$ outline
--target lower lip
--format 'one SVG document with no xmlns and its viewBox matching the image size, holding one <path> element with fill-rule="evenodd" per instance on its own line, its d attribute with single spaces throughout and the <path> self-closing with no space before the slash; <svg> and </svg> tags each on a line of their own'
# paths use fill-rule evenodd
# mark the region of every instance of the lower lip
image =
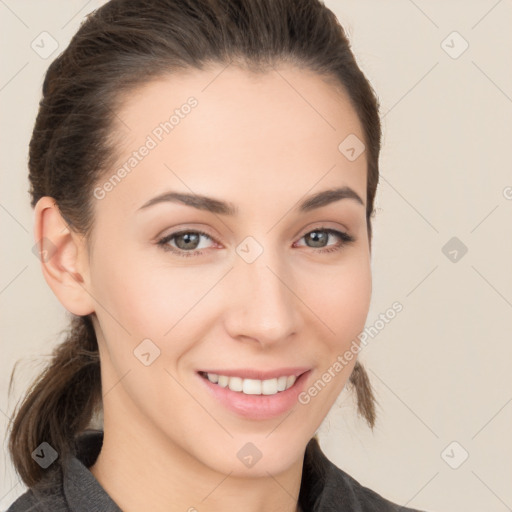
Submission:
<svg viewBox="0 0 512 512">
<path fill-rule="evenodd" d="M 198 377 L 212 395 L 223 405 L 228 409 L 245 418 L 256 420 L 262 420 L 274 418 L 286 412 L 298 403 L 298 395 L 302 392 L 311 369 L 297 378 L 293 386 L 286 390 L 272 395 L 248 395 L 241 392 L 236 392 L 213 383 L 197 373 Z"/>
</svg>

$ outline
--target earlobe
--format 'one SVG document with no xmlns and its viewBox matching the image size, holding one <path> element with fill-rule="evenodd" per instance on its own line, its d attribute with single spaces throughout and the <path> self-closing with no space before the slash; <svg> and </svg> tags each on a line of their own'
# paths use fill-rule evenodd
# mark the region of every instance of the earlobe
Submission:
<svg viewBox="0 0 512 512">
<path fill-rule="evenodd" d="M 35 207 L 34 216 L 34 235 L 39 251 L 39 256 L 44 277 L 46 281 L 60 302 L 67 310 L 76 315 L 83 316 L 95 311 L 93 298 L 87 289 L 89 281 L 86 247 L 81 236 L 70 229 L 68 224 L 63 217 L 55 200 L 51 197 L 46 196 L 39 199 Z"/>
</svg>

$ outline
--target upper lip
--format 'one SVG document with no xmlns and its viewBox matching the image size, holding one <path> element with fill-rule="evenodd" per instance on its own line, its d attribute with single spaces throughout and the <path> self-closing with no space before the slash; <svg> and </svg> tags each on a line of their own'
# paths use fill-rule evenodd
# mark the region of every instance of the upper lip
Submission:
<svg viewBox="0 0 512 512">
<path fill-rule="evenodd" d="M 293 375 L 297 377 L 309 370 L 309 367 L 284 367 L 271 370 L 261 370 L 248 368 L 226 369 L 214 369 L 198 370 L 199 372 L 210 373 L 232 377 L 237 377 L 261 380 L 266 380 L 283 376 L 289 376 Z"/>
</svg>

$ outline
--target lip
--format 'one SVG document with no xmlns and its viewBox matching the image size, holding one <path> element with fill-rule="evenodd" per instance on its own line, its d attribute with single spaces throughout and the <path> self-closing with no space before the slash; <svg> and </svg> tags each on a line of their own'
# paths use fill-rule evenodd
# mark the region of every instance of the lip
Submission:
<svg viewBox="0 0 512 512">
<path fill-rule="evenodd" d="M 303 391 L 306 382 L 311 372 L 311 369 L 302 370 L 294 369 L 296 371 L 288 374 L 293 375 L 298 372 L 298 377 L 293 386 L 284 391 L 271 395 L 247 395 L 241 392 L 236 392 L 213 383 L 204 377 L 197 373 L 198 378 L 207 391 L 222 405 L 229 410 L 242 417 L 253 420 L 262 420 L 274 418 L 286 412 L 298 403 L 298 396 Z M 286 369 L 285 373 L 267 372 L 259 372 L 254 370 L 252 375 L 264 375 L 263 380 L 276 377 L 268 377 L 268 375 L 286 375 L 286 371 L 290 371 L 290 369 Z M 219 373 L 222 375 L 233 376 L 240 376 L 239 372 L 243 370 L 232 371 L 232 375 L 224 373 Z M 212 370 L 207 373 L 217 373 Z M 282 369 L 276 372 L 282 372 Z"/>
<path fill-rule="evenodd" d="M 293 375 L 298 378 L 302 374 L 311 369 L 308 367 L 284 367 L 271 370 L 260 370 L 248 368 L 230 369 L 205 369 L 198 370 L 198 372 L 207 373 L 212 373 L 220 375 L 224 375 L 230 377 L 238 377 L 250 379 L 266 380 L 283 376 L 289 376 Z"/>
</svg>

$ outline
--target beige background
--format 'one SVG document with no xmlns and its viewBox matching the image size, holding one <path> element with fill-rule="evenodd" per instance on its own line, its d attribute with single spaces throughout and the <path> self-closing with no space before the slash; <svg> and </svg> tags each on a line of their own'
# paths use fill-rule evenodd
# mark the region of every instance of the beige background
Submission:
<svg viewBox="0 0 512 512">
<path fill-rule="evenodd" d="M 512 388 L 510 379 L 512 316 L 512 157 L 510 151 L 512 120 L 512 34 L 510 30 L 512 3 L 508 0 L 435 1 L 431 0 L 326 0 L 347 31 L 358 61 L 381 98 L 384 134 L 378 209 L 374 222 L 373 297 L 367 323 L 368 327 L 397 300 L 405 307 L 360 353 L 373 381 L 380 404 L 378 423 L 373 434 L 356 415 L 352 396 L 345 390 L 320 429 L 321 445 L 331 460 L 366 486 L 399 503 L 433 512 L 471 511 L 502 512 L 512 509 Z M 33 254 L 33 214 L 28 201 L 27 148 L 40 94 L 43 75 L 51 60 L 65 47 L 86 13 L 101 5 L 103 1 L 63 0 L 43 3 L 39 0 L 1 0 L 0 11 L 3 62 L 0 78 L 0 104 L 2 109 L 0 222 L 2 226 L 0 292 L 2 358 L 0 364 L 0 415 L 2 438 L 0 509 L 5 509 L 24 489 L 13 472 L 6 452 L 5 430 L 13 406 L 58 340 L 58 331 L 66 326 L 65 311 L 42 278 L 39 261 Z M 31 48 L 31 42 L 46 30 L 60 46 L 46 61 Z M 441 249 L 454 236 L 469 249 L 454 262 Z M 22 359 L 11 399 L 7 396 L 9 376 L 17 359 Z M 463 48 L 464 40 L 470 45 L 458 58 L 451 58 Z M 450 467 L 459 465 L 466 451 L 469 456 L 457 469 Z"/>
</svg>

